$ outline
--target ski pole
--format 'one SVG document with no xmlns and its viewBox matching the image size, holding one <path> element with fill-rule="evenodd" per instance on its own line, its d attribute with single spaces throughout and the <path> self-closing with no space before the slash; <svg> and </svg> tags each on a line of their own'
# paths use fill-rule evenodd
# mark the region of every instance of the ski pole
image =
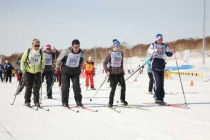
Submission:
<svg viewBox="0 0 210 140">
<path fill-rule="evenodd" d="M 56 82 L 56 77 L 55 77 L 48 91 L 47 92 L 47 96 L 49 92 L 52 88 L 52 85 L 53 87 L 55 80 Z"/>
<path fill-rule="evenodd" d="M 17 94 L 16 93 L 13 101 L 11 104 L 12 105 L 14 105 L 14 103 L 16 99 Z"/>
<path fill-rule="evenodd" d="M 143 68 L 141 67 L 143 66 L 140 67 L 133 73 L 124 81 L 126 81 L 132 77 L 135 73 L 139 71 L 139 69 Z"/>
<path fill-rule="evenodd" d="M 139 72 L 138 74 L 135 78 L 134 81 L 137 81 L 137 79 L 140 74 Z"/>
<path fill-rule="evenodd" d="M 182 82 L 179 70 L 178 62 L 177 61 L 176 54 L 174 54 L 176 62 L 178 73 L 180 81 L 180 82 L 182 89 L 185 102 L 185 103 L 187 107 L 187 104 L 184 91 Z"/>
<path fill-rule="evenodd" d="M 16 99 L 16 96 L 20 93 L 18 93 L 21 85 L 23 82 L 23 77 L 18 85 L 15 95 L 13 102 L 12 101 L 11 105 L 14 105 L 14 103 Z"/>
<path fill-rule="evenodd" d="M 107 78 L 106 76 L 104 80 L 98 89 L 95 94 L 92 98 L 94 98 L 98 92 L 99 90 L 105 82 Z M 89 100 L 92 102 L 92 99 Z"/>
<path fill-rule="evenodd" d="M 150 59 L 152 57 L 147 57 L 144 61 L 142 65 L 143 66 L 141 66 L 133 73 L 124 81 L 126 81 L 132 77 L 138 70 L 139 72 L 139 69 L 143 68 L 147 63 Z"/>
</svg>

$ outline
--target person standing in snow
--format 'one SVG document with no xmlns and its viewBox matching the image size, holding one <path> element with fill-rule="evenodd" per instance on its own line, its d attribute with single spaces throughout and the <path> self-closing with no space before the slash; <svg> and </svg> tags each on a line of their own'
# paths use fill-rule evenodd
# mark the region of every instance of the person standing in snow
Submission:
<svg viewBox="0 0 210 140">
<path fill-rule="evenodd" d="M 47 94 L 47 98 L 49 99 L 53 99 L 52 94 L 52 84 L 54 83 L 53 79 L 54 75 L 54 70 L 53 63 L 55 58 L 53 57 L 55 56 L 53 52 L 52 54 L 51 47 L 51 45 L 47 44 L 46 47 L 45 52 L 44 50 L 45 60 L 45 66 L 44 71 L 42 75 L 42 81 L 43 83 L 45 76 L 46 78 L 46 82 L 47 86 L 46 88 Z"/>
<path fill-rule="evenodd" d="M 147 64 L 147 71 L 149 79 L 149 86 L 148 90 L 150 94 L 152 94 L 153 84 L 153 79 L 152 70 L 150 68 L 150 61 L 148 61 Z"/>
<path fill-rule="evenodd" d="M 21 65 L 20 64 L 20 60 L 22 59 L 18 58 L 15 63 L 17 74 L 17 80 L 19 81 L 19 85 L 22 79 L 22 71 L 20 67 Z"/>
<path fill-rule="evenodd" d="M 0 66 L 0 77 L 2 82 L 3 82 L 3 78 L 2 75 L 4 71 L 4 67 L 1 63 Z"/>
<path fill-rule="evenodd" d="M 5 62 L 6 63 L 5 66 L 6 79 L 6 83 L 7 83 L 8 79 L 11 84 L 12 74 L 12 70 L 14 70 L 14 68 L 10 63 L 7 59 Z"/>
<path fill-rule="evenodd" d="M 32 48 L 27 49 L 24 53 L 21 60 L 21 68 L 24 78 L 26 86 L 25 95 L 25 104 L 26 106 L 30 106 L 32 90 L 33 87 L 34 102 L 35 106 L 40 107 L 39 98 L 39 92 L 41 85 L 41 74 L 43 73 L 45 65 L 45 57 L 43 52 L 40 48 L 40 42 L 38 39 L 34 39 L 32 42 Z"/>
<path fill-rule="evenodd" d="M 80 85 L 79 76 L 81 72 L 81 69 L 84 63 L 84 53 L 80 48 L 80 44 L 79 40 L 76 39 L 72 41 L 72 46 L 67 49 L 63 50 L 59 56 L 57 60 L 56 69 L 56 71 L 59 71 L 60 66 L 62 65 L 61 72 L 62 76 L 61 81 L 62 101 L 62 105 L 65 107 L 69 107 L 68 100 L 69 96 L 70 80 L 71 79 L 72 81 L 76 104 L 81 107 L 83 106 L 82 102 L 82 98 Z"/>
<path fill-rule="evenodd" d="M 85 70 L 86 83 L 86 87 L 88 90 L 89 84 L 89 78 L 91 83 L 91 88 L 92 90 L 96 90 L 94 87 L 94 82 L 93 77 L 95 74 L 95 70 L 94 63 L 91 56 L 89 58 L 83 66 L 82 69 L 83 72 Z"/>
<path fill-rule="evenodd" d="M 126 86 L 124 76 L 123 59 L 123 52 L 121 50 L 121 46 L 119 41 L 115 39 L 114 41 L 113 39 L 113 50 L 109 52 L 105 59 L 103 63 L 104 70 L 106 71 L 107 76 L 109 76 L 111 89 L 109 100 L 108 107 L 113 107 L 113 104 L 116 87 L 118 82 L 119 82 L 122 88 L 121 89 L 121 97 L 120 95 L 121 103 L 125 104 L 123 105 L 128 105 L 127 101 L 125 100 L 125 96 Z M 109 67 L 107 66 L 109 63 Z"/>
<path fill-rule="evenodd" d="M 166 63 L 164 59 L 165 57 L 165 55 L 169 57 L 171 57 L 175 51 L 173 48 L 172 52 L 169 47 L 165 44 L 163 42 L 163 38 L 162 34 L 157 34 L 156 37 L 156 41 L 150 45 L 147 52 L 149 57 L 151 57 L 150 64 L 150 68 L 152 71 L 154 82 L 154 95 L 155 103 L 159 104 L 163 104 L 165 103 L 164 100 L 165 91 L 164 90 L 164 75 L 165 65 Z"/>
</svg>

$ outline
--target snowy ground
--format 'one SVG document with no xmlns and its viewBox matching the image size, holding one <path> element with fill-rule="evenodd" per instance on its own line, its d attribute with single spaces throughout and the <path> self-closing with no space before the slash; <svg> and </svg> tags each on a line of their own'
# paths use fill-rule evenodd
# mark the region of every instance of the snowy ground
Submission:
<svg viewBox="0 0 210 140">
<path fill-rule="evenodd" d="M 127 88 L 126 96 L 129 104 L 148 109 L 150 111 L 124 108 L 117 108 L 122 111 L 119 113 L 113 111 L 105 107 L 108 102 L 108 98 L 110 90 L 109 83 L 105 83 L 97 95 L 91 103 L 89 99 L 97 92 L 91 90 L 85 91 L 84 79 L 81 79 L 81 84 L 83 99 L 83 104 L 91 109 L 96 109 L 100 111 L 96 112 L 92 112 L 85 110 L 79 109 L 80 113 L 76 113 L 61 107 L 60 94 L 58 83 L 53 86 L 53 96 L 55 100 L 42 99 L 42 106 L 50 109 L 49 113 L 42 110 L 34 111 L 23 106 L 24 102 L 24 92 L 18 95 L 14 105 L 10 105 L 14 98 L 14 94 L 17 84 L 14 77 L 12 84 L 8 83 L 0 83 L 0 136 L 0 140 L 55 140 L 61 139 L 64 140 L 70 139 L 75 140 L 79 139 L 104 140 L 132 140 L 147 139 L 152 140 L 163 139 L 167 140 L 171 139 L 180 140 L 184 139 L 191 140 L 210 140 L 210 91 L 210 82 L 205 82 L 201 79 L 198 78 L 182 77 L 184 89 L 188 105 L 190 106 L 190 109 L 184 109 L 151 105 L 143 104 L 147 102 L 153 102 L 152 95 L 147 93 L 148 85 L 148 77 L 145 69 L 144 74 L 142 74 L 138 77 L 137 82 L 134 82 L 135 75 L 126 82 Z M 166 92 L 165 101 L 169 103 L 184 105 L 184 99 L 179 79 L 177 75 L 172 75 L 172 80 L 165 80 L 165 90 Z M 194 70 L 194 72 L 205 72 L 206 76 L 210 75 L 209 72 L 209 64 L 204 69 L 200 64 L 202 60 L 193 61 L 197 66 Z M 105 75 L 99 72 L 95 77 L 95 85 L 97 89 L 104 79 Z M 73 98 L 73 93 L 71 89 L 69 102 L 71 106 L 75 106 L 75 102 Z M 43 97 L 46 96 L 46 85 L 43 83 Z M 118 87 L 116 92 L 115 101 L 115 106 L 118 96 L 120 87 Z M 175 61 L 170 59 L 169 65 L 175 65 Z M 192 78 L 194 81 L 194 86 L 189 85 Z M 130 76 L 126 73 L 125 78 Z M 142 61 L 137 61 L 137 63 L 142 63 Z"/>
</svg>

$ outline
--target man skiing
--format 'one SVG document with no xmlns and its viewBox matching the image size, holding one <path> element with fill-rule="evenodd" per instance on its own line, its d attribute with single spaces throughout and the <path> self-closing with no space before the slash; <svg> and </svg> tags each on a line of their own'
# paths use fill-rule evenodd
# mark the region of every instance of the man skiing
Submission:
<svg viewBox="0 0 210 140">
<path fill-rule="evenodd" d="M 77 106 L 83 106 L 82 101 L 81 89 L 80 87 L 79 76 L 81 72 L 81 69 L 83 65 L 84 61 L 84 53 L 80 48 L 80 44 L 79 40 L 76 39 L 72 41 L 72 46 L 67 49 L 63 50 L 59 56 L 57 60 L 56 69 L 56 71 L 59 71 L 60 66 L 62 65 L 61 72 L 62 76 L 61 81 L 62 101 L 62 105 L 65 107 L 69 107 L 68 100 L 69 96 L 70 80 L 70 79 L 72 80 L 74 95 L 75 95 L 75 99 Z"/>
<path fill-rule="evenodd" d="M 94 87 L 94 82 L 93 77 L 95 74 L 95 70 L 94 63 L 91 56 L 89 58 L 83 66 L 82 69 L 83 72 L 85 70 L 86 83 L 86 87 L 88 90 L 89 84 L 89 78 L 91 83 L 91 88 L 92 90 L 96 90 Z"/>
<path fill-rule="evenodd" d="M 125 96 L 126 86 L 124 78 L 123 58 L 123 52 L 121 50 L 121 46 L 119 41 L 115 39 L 114 41 L 113 39 L 113 50 L 109 52 L 105 59 L 103 63 L 104 70 L 106 71 L 107 76 L 109 76 L 110 83 L 111 89 L 109 100 L 108 107 L 113 107 L 113 104 L 116 87 L 118 82 L 120 83 L 121 89 L 121 97 L 120 95 L 121 103 L 125 104 L 123 105 L 128 105 L 127 101 L 125 100 Z M 109 64 L 109 67 L 106 66 Z"/>
<path fill-rule="evenodd" d="M 155 103 L 159 104 L 163 104 L 165 103 L 164 100 L 165 91 L 164 90 L 164 75 L 165 65 L 166 63 L 164 59 L 165 57 L 165 55 L 169 57 L 171 57 L 175 51 L 173 48 L 172 52 L 169 47 L 165 44 L 163 42 L 163 35 L 161 34 L 157 34 L 156 37 L 156 41 L 150 45 L 147 52 L 149 57 L 151 57 L 150 64 L 150 68 L 152 71 L 154 82 L 154 95 Z"/>
</svg>

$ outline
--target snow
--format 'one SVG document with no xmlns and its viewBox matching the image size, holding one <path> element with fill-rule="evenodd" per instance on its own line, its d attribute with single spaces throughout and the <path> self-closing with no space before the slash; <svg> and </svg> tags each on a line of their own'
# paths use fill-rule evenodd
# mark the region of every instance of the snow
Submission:
<svg viewBox="0 0 210 140">
<path fill-rule="evenodd" d="M 115 112 L 105 107 L 108 103 L 110 90 L 109 83 L 105 83 L 91 103 L 90 100 L 96 91 L 90 90 L 85 92 L 85 83 L 84 79 L 81 79 L 81 84 L 83 99 L 83 104 L 91 109 L 96 109 L 100 111 L 96 112 L 91 112 L 83 109 L 79 109 L 80 113 L 76 113 L 61 107 L 60 94 L 60 90 L 57 81 L 53 87 L 53 94 L 54 100 L 45 99 L 46 93 L 46 84 L 42 85 L 43 96 L 42 101 L 42 106 L 51 110 L 49 112 L 41 110 L 36 111 L 23 106 L 24 102 L 24 90 L 17 96 L 14 106 L 10 105 L 14 98 L 14 93 L 17 86 L 16 78 L 13 78 L 12 83 L 0 83 L 0 100 L 0 140 L 11 140 L 15 139 L 20 140 L 55 140 L 60 139 L 64 140 L 71 139 L 84 140 L 82 139 L 101 140 L 129 140 L 127 139 L 136 140 L 142 139 L 155 140 L 160 139 L 167 140 L 171 139 L 202 140 L 206 140 L 210 139 L 210 89 L 209 90 L 210 83 L 206 82 L 202 79 L 197 77 L 182 76 L 182 80 L 187 102 L 191 109 L 183 109 L 171 107 L 143 104 L 149 102 L 153 102 L 153 98 L 152 95 L 147 93 L 149 80 L 145 68 L 143 74 L 139 75 L 137 82 L 133 82 L 136 74 L 127 81 L 126 82 L 126 99 L 129 104 L 148 109 L 150 111 L 128 108 L 116 108 L 122 112 L 120 113 Z M 174 104 L 184 105 L 184 99 L 178 75 L 173 75 L 171 80 L 165 80 L 165 101 Z M 204 77 L 208 77 L 210 74 L 210 63 L 202 67 L 201 60 L 197 58 L 190 61 L 196 66 L 191 72 L 204 73 Z M 95 87 L 99 88 L 104 79 L 105 75 L 101 73 L 100 66 L 97 66 L 98 70 L 95 79 Z M 135 68 L 144 61 L 139 58 L 132 58 L 132 64 L 128 64 L 128 68 Z M 75 106 L 75 102 L 73 98 L 73 93 L 71 88 L 69 102 L 71 106 Z M 117 105 L 116 101 L 118 100 L 120 87 L 117 87 L 115 98 L 115 105 Z M 176 63 L 174 59 L 170 59 L 167 64 L 171 66 L 176 66 Z M 179 66 L 183 63 L 181 59 L 178 60 Z M 193 78 L 194 86 L 190 86 L 190 83 Z M 130 74 L 125 74 L 126 79 Z M 209 57 L 206 62 L 210 62 Z"/>
</svg>

